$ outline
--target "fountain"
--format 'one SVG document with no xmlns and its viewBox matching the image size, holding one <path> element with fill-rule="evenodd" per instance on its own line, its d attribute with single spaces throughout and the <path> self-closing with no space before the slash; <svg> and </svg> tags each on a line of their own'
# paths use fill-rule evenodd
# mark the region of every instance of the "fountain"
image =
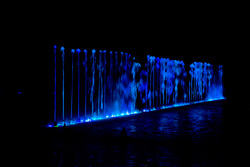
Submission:
<svg viewBox="0 0 250 167">
<path fill-rule="evenodd" d="M 74 56 L 75 50 L 73 49 L 71 50 L 72 56 L 72 71 L 71 78 L 72 76 L 71 83 L 71 121 L 72 119 L 73 105 L 73 70 L 74 60 Z"/>
<path fill-rule="evenodd" d="M 84 51 L 85 55 L 85 59 L 83 63 L 83 64 L 85 67 L 85 90 L 84 88 L 85 92 L 85 104 L 84 102 L 85 106 L 85 113 L 84 111 L 85 115 L 84 115 L 86 118 L 87 114 L 87 90 L 86 92 L 87 88 L 87 51 L 86 48 Z"/>
<path fill-rule="evenodd" d="M 107 118 L 111 118 L 133 114 L 137 114 L 141 112 L 146 112 L 196 103 L 220 99 L 223 99 L 223 82 L 222 84 L 223 68 L 221 65 L 215 68 L 211 64 L 204 62 L 193 62 L 190 66 L 189 74 L 186 71 L 184 61 L 174 60 L 147 55 L 147 62 L 143 65 L 135 61 L 135 57 L 131 57 L 130 53 L 116 52 L 102 50 L 96 51 L 94 48 L 89 56 L 86 48 L 82 53 L 80 49 L 71 49 L 71 68 L 68 68 L 68 60 L 64 47 L 61 47 L 61 59 L 56 59 L 56 46 L 54 46 L 55 73 L 54 76 L 54 127 L 61 126 L 65 123 L 66 125 L 93 121 Z M 78 67 L 77 86 L 77 94 L 73 93 L 74 87 L 74 66 L 76 62 Z M 57 75 L 56 67 L 58 63 L 63 72 Z M 78 61 L 74 62 L 74 55 L 76 51 Z M 62 94 L 57 94 L 57 89 L 62 89 Z M 62 119 L 59 119 L 57 115 L 62 113 Z M 55 105 L 61 103 L 62 109 L 57 105 Z M 80 63 L 81 56 L 83 59 L 82 63 Z M 68 78 L 70 78 L 71 83 L 68 83 Z M 72 101 L 77 98 L 77 103 Z M 58 97 L 63 101 L 57 101 Z M 83 78 L 84 82 L 79 81 Z M 63 82 L 56 82 L 60 80 Z M 84 96 L 81 96 L 82 92 Z"/>
<path fill-rule="evenodd" d="M 77 118 L 79 123 L 80 117 L 80 59 L 79 52 L 80 54 L 80 49 L 75 50 L 77 51 L 78 57 L 78 64 L 77 62 L 78 68 L 78 117 Z"/>
<path fill-rule="evenodd" d="M 91 109 L 92 109 L 91 115 L 95 114 L 94 113 L 94 93 L 95 79 L 95 52 L 96 52 L 93 48 L 92 53 L 91 59 L 92 61 L 92 70 L 91 68 L 92 74 L 92 79 L 91 88 L 91 92 L 90 101 L 92 105 Z"/>
<path fill-rule="evenodd" d="M 56 88 L 57 88 L 56 85 L 57 87 L 56 78 L 56 46 L 54 46 L 54 55 L 55 67 L 54 82 L 54 124 L 56 127 L 56 120 L 57 122 L 56 115 L 56 102 L 57 104 L 56 97 L 56 91 L 57 93 Z"/>
<path fill-rule="evenodd" d="M 64 101 L 65 103 L 64 98 L 64 82 L 65 84 L 64 77 L 64 67 L 65 61 L 64 57 L 65 59 L 64 47 L 61 47 L 62 55 L 62 121 L 64 121 L 64 110 L 65 108 Z"/>
</svg>

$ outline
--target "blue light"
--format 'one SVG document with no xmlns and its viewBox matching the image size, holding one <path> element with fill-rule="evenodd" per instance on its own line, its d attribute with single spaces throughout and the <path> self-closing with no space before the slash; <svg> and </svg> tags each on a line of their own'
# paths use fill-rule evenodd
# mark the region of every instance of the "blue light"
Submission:
<svg viewBox="0 0 250 167">
<path fill-rule="evenodd" d="M 89 119 L 85 120 L 85 122 L 92 122 L 90 121 L 92 120 Z"/>
<path fill-rule="evenodd" d="M 89 120 L 89 118 L 84 121 L 85 120 L 80 120 L 79 124 L 80 123 L 95 121 L 101 120 L 103 119 L 107 119 L 111 117 L 112 118 L 126 116 L 124 115 L 138 114 L 142 112 L 148 112 L 150 111 L 146 109 L 142 109 L 144 110 L 137 112 L 139 111 L 134 111 L 133 113 L 133 110 L 130 114 L 128 111 L 126 113 L 122 113 L 119 115 L 114 115 L 108 116 L 107 114 L 106 118 L 100 117 L 93 117 L 92 121 L 90 118 Z M 225 99 L 224 97 L 222 98 L 211 99 L 198 101 L 187 103 L 174 104 L 167 106 L 163 106 L 157 109 L 154 110 L 159 110 L 168 108 L 172 108 L 184 106 L 195 104 L 207 102 L 219 100 L 221 100 Z M 50 124 L 46 127 L 52 128 L 50 127 L 60 127 L 64 126 L 64 123 L 65 123 L 67 127 L 68 126 L 77 124 L 77 122 L 72 120 L 68 123 L 67 122 L 61 122 L 56 125 L 58 126 L 54 126 Z"/>
<path fill-rule="evenodd" d="M 184 61 L 174 60 L 147 55 L 147 62 L 144 64 L 137 63 L 135 58 L 126 52 L 115 52 L 103 50 L 99 50 L 97 55 L 95 49 L 92 50 L 92 55 L 87 55 L 87 49 L 83 50 L 85 54 L 84 60 L 80 64 L 80 49 L 69 49 L 73 56 L 76 51 L 78 54 L 78 61 L 74 63 L 73 59 L 68 59 L 64 47 L 61 47 L 62 57 L 56 60 L 56 46 L 54 46 L 55 69 L 54 112 L 54 122 L 59 122 L 58 127 L 63 126 L 65 122 L 62 120 L 72 120 L 67 121 L 67 125 L 72 125 L 78 123 L 88 122 L 146 112 L 152 112 L 158 110 L 182 106 L 223 99 L 223 85 L 222 81 L 223 71 L 223 66 L 215 67 L 207 62 L 194 62 L 190 65 L 186 65 L 187 69 L 186 71 Z M 78 69 L 78 85 L 77 89 L 73 89 L 75 82 L 73 78 L 73 67 L 71 73 L 69 73 L 68 60 L 73 66 L 77 63 Z M 78 99 L 73 102 L 73 95 L 68 90 L 78 90 Z M 66 111 L 66 105 L 71 94 L 71 111 Z M 58 60 L 62 70 L 56 71 L 56 63 Z M 71 84 L 66 84 L 68 77 L 72 77 Z M 84 100 L 79 100 L 82 96 L 79 94 L 84 94 Z M 62 107 L 61 111 L 56 109 L 58 105 Z M 78 121 L 73 121 L 72 117 L 77 117 Z M 61 120 L 56 117 L 58 115 L 62 116 Z M 80 78 L 85 81 L 80 83 Z M 56 93 L 57 90 L 63 93 Z M 60 100 L 56 100 L 58 95 Z M 20 90 L 17 94 L 21 94 Z M 139 106 L 142 109 L 138 110 Z M 80 117 L 85 118 L 80 120 Z M 141 106 L 136 105 L 141 104 Z"/>
</svg>

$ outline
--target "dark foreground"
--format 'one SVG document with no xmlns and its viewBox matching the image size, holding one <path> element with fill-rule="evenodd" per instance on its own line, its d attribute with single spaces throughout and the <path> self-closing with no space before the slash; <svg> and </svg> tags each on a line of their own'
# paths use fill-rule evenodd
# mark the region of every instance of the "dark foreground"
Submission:
<svg viewBox="0 0 250 167">
<path fill-rule="evenodd" d="M 238 154 L 233 151 L 232 140 L 225 134 L 227 130 L 225 118 L 225 113 L 228 109 L 225 105 L 226 101 L 218 101 L 216 102 L 211 102 L 189 106 L 136 115 L 97 122 L 87 123 L 75 126 L 56 128 L 42 128 L 37 131 L 38 143 L 34 143 L 34 147 L 40 153 L 34 156 L 40 156 L 34 165 L 42 164 L 49 166 L 142 166 L 228 166 L 232 154 Z M 124 127 L 126 129 L 126 133 L 121 132 Z"/>
</svg>

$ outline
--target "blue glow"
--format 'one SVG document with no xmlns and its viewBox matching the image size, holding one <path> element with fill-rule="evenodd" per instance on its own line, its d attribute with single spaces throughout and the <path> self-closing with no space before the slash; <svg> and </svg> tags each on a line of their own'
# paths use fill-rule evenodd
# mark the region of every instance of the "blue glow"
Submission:
<svg viewBox="0 0 250 167">
<path fill-rule="evenodd" d="M 85 120 L 81 119 L 80 122 L 77 123 L 77 121 L 72 120 L 69 122 L 65 122 L 66 121 L 60 122 L 58 122 L 57 126 L 52 126 L 54 125 L 50 124 L 46 127 L 60 127 L 64 126 L 64 122 L 66 124 L 66 126 L 74 125 L 86 122 L 98 121 L 98 120 L 114 118 L 120 117 L 124 117 L 125 115 L 138 114 L 144 112 L 149 112 L 149 110 L 142 109 L 144 110 L 140 111 L 135 111 L 130 113 L 126 112 L 127 113 L 121 113 L 120 115 L 116 115 L 106 116 L 105 118 L 101 117 L 92 117 L 91 119 L 89 118 Z M 174 108 L 183 106 L 187 106 L 189 105 L 202 103 L 207 102 L 221 100 L 226 99 L 224 98 L 214 98 L 216 99 L 211 99 L 198 101 L 186 103 L 175 104 L 166 106 L 163 106 L 159 108 L 153 110 L 158 110 Z"/>
<path fill-rule="evenodd" d="M 56 80 L 57 82 L 56 68 L 57 70 L 56 65 L 57 60 L 56 57 L 56 44 L 54 47 L 54 63 L 55 61 L 54 70 L 55 68 L 54 73 L 54 93 L 53 91 L 54 95 L 54 122 L 58 121 L 57 120 L 56 115 L 56 107 L 57 101 L 56 99 L 57 95 L 56 97 L 57 91 L 56 92 L 57 88 L 57 83 Z"/>
<path fill-rule="evenodd" d="M 90 121 L 92 120 L 89 119 L 85 120 L 85 122 L 92 122 Z"/>
<path fill-rule="evenodd" d="M 65 82 L 64 77 L 65 71 L 64 67 L 65 61 L 65 56 L 64 47 L 61 47 L 62 57 L 62 120 L 64 120 L 65 105 L 65 94 L 64 90 L 65 92 L 65 88 L 64 85 L 65 87 Z"/>
<path fill-rule="evenodd" d="M 79 53 L 80 53 L 81 50 L 80 49 L 76 49 L 76 52 Z"/>
<path fill-rule="evenodd" d="M 86 49 L 83 50 L 85 54 L 80 63 L 80 49 L 71 49 L 72 57 L 69 59 L 64 51 L 64 47 L 61 48 L 62 55 L 57 62 L 62 63 L 62 70 L 59 70 L 59 82 L 56 82 L 56 46 L 54 46 L 55 66 L 54 121 L 58 123 L 58 127 L 63 126 L 65 122 L 67 126 L 81 123 L 137 114 L 144 112 L 150 112 L 162 109 L 177 107 L 222 99 L 224 99 L 223 94 L 223 85 L 222 81 L 223 73 L 223 66 L 215 67 L 207 62 L 194 62 L 186 67 L 183 61 L 173 60 L 147 55 L 147 62 L 144 64 L 136 63 L 135 58 L 126 52 L 117 52 L 93 49 L 89 56 Z M 77 79 L 73 79 L 73 67 L 75 63 L 78 67 L 78 74 Z M 78 54 L 78 61 L 74 62 L 73 56 L 76 51 Z M 55 92 L 58 85 L 61 92 L 61 94 Z M 72 64 L 72 68 L 68 68 L 67 60 Z M 66 105 L 71 104 L 71 109 L 69 112 Z M 77 100 L 73 101 L 73 97 L 76 93 Z M 71 77 L 71 85 L 66 80 Z M 56 96 L 63 100 L 56 101 Z M 73 94 L 73 90 L 79 91 Z M 57 103 L 61 103 L 57 109 Z M 71 119 L 77 117 L 77 121 Z M 77 84 L 77 88 L 72 89 Z M 47 127 L 53 127 L 51 124 Z M 71 99 L 71 103 L 67 100 Z M 58 114 L 60 118 L 56 117 Z"/>
</svg>

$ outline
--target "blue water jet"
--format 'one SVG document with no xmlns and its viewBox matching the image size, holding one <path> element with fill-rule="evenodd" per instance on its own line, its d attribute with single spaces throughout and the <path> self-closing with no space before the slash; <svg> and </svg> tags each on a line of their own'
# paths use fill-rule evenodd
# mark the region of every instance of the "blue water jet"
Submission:
<svg viewBox="0 0 250 167">
<path fill-rule="evenodd" d="M 54 70 L 55 68 L 54 73 L 54 122 L 58 121 L 56 119 L 56 91 L 57 93 L 56 88 L 57 88 L 56 85 L 57 87 L 56 78 L 56 44 L 54 47 L 54 61 L 55 63 Z"/>
<path fill-rule="evenodd" d="M 80 49 L 77 49 L 76 51 L 78 55 L 78 65 L 77 63 L 78 67 L 78 117 L 77 117 L 79 121 L 80 117 L 80 57 L 79 52 L 80 54 Z"/>
<path fill-rule="evenodd" d="M 65 101 L 64 96 L 64 82 L 65 84 L 64 77 L 64 70 L 65 58 L 64 60 L 65 56 L 64 47 L 61 47 L 62 57 L 62 121 L 64 121 L 64 112 L 65 108 L 64 101 L 65 103 L 64 99 Z"/>
<path fill-rule="evenodd" d="M 72 69 L 71 78 L 72 76 L 71 83 L 71 119 L 72 121 L 72 117 L 73 105 L 73 70 L 74 60 L 74 56 L 75 50 L 73 49 L 71 50 L 72 56 Z"/>
</svg>

